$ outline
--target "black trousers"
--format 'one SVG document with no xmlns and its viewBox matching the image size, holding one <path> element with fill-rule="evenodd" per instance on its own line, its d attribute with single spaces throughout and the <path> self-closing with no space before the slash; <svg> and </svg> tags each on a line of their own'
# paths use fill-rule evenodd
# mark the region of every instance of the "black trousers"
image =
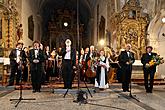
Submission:
<svg viewBox="0 0 165 110">
<path fill-rule="evenodd" d="M 129 89 L 129 84 L 131 79 L 132 67 L 128 65 L 128 66 L 125 67 L 121 70 L 123 70 L 122 75 L 122 87 L 123 91 L 128 91 Z"/>
<path fill-rule="evenodd" d="M 62 65 L 62 75 L 64 83 L 64 88 L 68 88 L 71 89 L 72 87 L 73 74 L 73 70 L 71 60 L 63 60 Z"/>
<path fill-rule="evenodd" d="M 155 71 L 153 71 L 149 69 L 145 70 L 144 71 L 144 83 L 146 91 L 152 91 L 153 87 L 154 79 Z M 150 75 L 150 81 L 148 78 Z"/>
<path fill-rule="evenodd" d="M 28 66 L 24 65 L 23 77 L 23 81 L 27 82 L 28 78 Z"/>
<path fill-rule="evenodd" d="M 50 76 L 51 68 L 47 68 L 46 71 L 45 80 L 48 81 L 49 81 Z"/>
<path fill-rule="evenodd" d="M 40 67 L 31 69 L 31 78 L 33 90 L 36 90 L 37 91 L 41 89 L 41 85 L 42 75 L 42 68 L 41 67 L 39 68 Z M 36 65 L 37 65 L 37 64 L 36 63 Z"/>
<path fill-rule="evenodd" d="M 12 64 L 14 65 L 10 65 L 11 71 L 11 73 L 9 79 L 9 85 L 13 85 L 14 84 L 15 74 L 16 76 L 16 84 L 20 84 L 19 83 L 21 79 L 21 74 L 22 76 L 21 71 L 22 70 L 18 69 L 18 65 L 16 64 Z M 17 74 L 16 75 L 16 73 L 17 73 Z"/>
</svg>

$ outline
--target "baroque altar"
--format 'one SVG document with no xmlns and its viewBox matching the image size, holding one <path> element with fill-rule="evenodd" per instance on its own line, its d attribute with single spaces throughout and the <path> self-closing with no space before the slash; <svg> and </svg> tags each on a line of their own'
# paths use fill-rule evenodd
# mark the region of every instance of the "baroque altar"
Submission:
<svg viewBox="0 0 165 110">
<path fill-rule="evenodd" d="M 111 38 L 111 47 L 115 49 L 116 49 L 116 51 L 120 53 L 121 50 L 124 49 L 126 44 L 128 43 L 132 45 L 132 50 L 134 53 L 136 61 L 135 62 L 133 65 L 133 71 L 132 78 L 135 79 L 133 78 L 137 79 L 138 78 L 143 79 L 143 74 L 142 65 L 140 60 L 143 53 L 144 53 L 148 42 L 147 41 L 147 30 L 149 23 L 148 15 L 143 13 L 142 11 L 142 7 L 141 7 L 139 2 L 136 1 L 138 0 L 129 0 L 123 7 L 121 11 L 113 14 L 109 21 L 111 25 L 108 30 L 112 33 Z"/>
<path fill-rule="evenodd" d="M 142 9 L 143 8 L 139 6 L 141 5 L 135 0 L 129 0 L 124 6 L 118 16 L 118 22 L 116 31 L 117 33 L 117 50 L 121 49 L 125 47 L 125 44 L 130 43 L 132 46 L 132 50 L 135 54 L 135 58 L 138 60 L 140 59 L 143 52 L 145 52 L 145 50 L 147 43 L 147 35 L 146 33 L 149 22 L 147 16 L 143 16 Z"/>
</svg>

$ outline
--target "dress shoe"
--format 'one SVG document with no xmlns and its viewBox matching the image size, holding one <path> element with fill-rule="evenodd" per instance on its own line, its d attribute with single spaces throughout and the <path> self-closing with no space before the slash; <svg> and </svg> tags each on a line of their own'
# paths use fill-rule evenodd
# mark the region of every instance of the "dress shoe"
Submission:
<svg viewBox="0 0 165 110">
<path fill-rule="evenodd" d="M 31 91 L 34 93 L 36 93 L 36 90 Z"/>
<path fill-rule="evenodd" d="M 150 90 L 146 90 L 146 93 L 152 93 L 152 91 Z"/>
<path fill-rule="evenodd" d="M 148 93 L 152 93 L 152 89 L 151 91 L 150 89 Z"/>
<path fill-rule="evenodd" d="M 126 90 L 123 90 L 123 92 L 126 92 Z"/>
<path fill-rule="evenodd" d="M 37 90 L 37 92 L 42 92 L 39 90 Z"/>
<path fill-rule="evenodd" d="M 21 85 L 18 83 L 14 84 L 17 85 Z"/>
<path fill-rule="evenodd" d="M 6 85 L 6 87 L 11 86 L 13 86 L 13 84 L 10 84 Z"/>
</svg>

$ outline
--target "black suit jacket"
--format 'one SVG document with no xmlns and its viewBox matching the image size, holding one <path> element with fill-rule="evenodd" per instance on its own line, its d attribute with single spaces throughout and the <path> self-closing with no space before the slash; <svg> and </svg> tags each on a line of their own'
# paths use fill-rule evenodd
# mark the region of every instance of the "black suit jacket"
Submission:
<svg viewBox="0 0 165 110">
<path fill-rule="evenodd" d="M 15 66 L 17 64 L 16 60 L 17 56 L 16 49 L 12 49 L 9 55 L 10 60 L 10 64 L 11 66 Z M 22 59 L 22 62 L 23 64 L 27 62 L 26 59 L 26 55 L 24 50 L 21 50 L 20 55 Z"/>
<path fill-rule="evenodd" d="M 120 79 L 118 79 L 122 82 L 129 82 L 131 77 L 132 69 L 132 64 L 134 63 L 135 59 L 134 57 L 134 53 L 130 52 L 130 56 L 128 58 L 128 55 L 126 51 L 122 51 L 120 55 L 119 56 L 119 60 L 118 58 L 119 62 L 119 63 L 121 67 L 119 70 L 121 73 L 119 73 L 120 75 Z M 130 63 L 129 65 L 125 63 L 130 61 L 130 59 L 132 63 L 131 65 Z"/>
<path fill-rule="evenodd" d="M 39 53 L 37 58 L 39 61 L 39 63 L 41 63 L 45 61 L 45 55 L 43 51 L 41 50 L 39 50 Z M 33 63 L 33 61 L 35 58 L 35 50 L 33 49 L 32 48 L 29 52 L 29 59 L 30 63 Z"/>
<path fill-rule="evenodd" d="M 48 52 L 48 56 L 45 50 L 45 54 L 44 52 L 46 59 L 47 61 L 49 57 L 50 59 L 51 55 L 50 54 L 52 53 Z"/>
<path fill-rule="evenodd" d="M 72 66 L 76 66 L 76 53 L 75 49 L 71 48 L 71 56 Z M 66 52 L 66 48 L 62 48 L 61 52 L 62 54 L 62 58 L 64 59 Z"/>
<path fill-rule="evenodd" d="M 141 62 L 143 65 L 143 70 L 145 71 L 150 70 L 156 72 L 156 66 L 151 66 L 150 68 L 146 68 L 145 66 L 147 62 L 148 63 L 152 60 L 153 56 L 156 56 L 157 54 L 152 52 L 150 56 L 148 53 L 144 53 L 141 58 Z"/>
<path fill-rule="evenodd" d="M 126 51 L 122 51 L 121 54 L 120 54 L 118 59 L 119 61 L 120 66 L 122 67 L 129 66 L 125 63 L 128 62 L 131 60 L 133 64 L 134 62 L 135 62 L 134 53 L 132 52 L 130 52 L 130 56 L 129 58 Z M 131 67 L 132 65 L 132 64 L 130 65 Z"/>
<path fill-rule="evenodd" d="M 29 52 L 29 58 L 31 71 L 35 70 L 39 70 L 37 71 L 42 72 L 43 68 L 43 65 L 42 65 L 45 60 L 45 56 L 43 51 L 41 50 L 39 50 L 39 55 L 38 53 L 37 59 L 39 60 L 39 63 L 33 63 L 33 60 L 36 59 L 35 57 L 35 53 L 34 49 L 31 49 Z"/>
</svg>

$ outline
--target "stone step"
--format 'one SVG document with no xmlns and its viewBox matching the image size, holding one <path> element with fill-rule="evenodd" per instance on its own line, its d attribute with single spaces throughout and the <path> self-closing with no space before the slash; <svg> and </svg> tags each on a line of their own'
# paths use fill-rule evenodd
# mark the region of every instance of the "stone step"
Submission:
<svg viewBox="0 0 165 110">
<path fill-rule="evenodd" d="M 57 83 L 59 84 L 55 83 L 50 84 L 42 85 L 42 88 L 49 88 L 58 89 L 56 88 L 60 89 L 64 87 L 63 83 Z M 28 84 L 24 85 L 22 85 L 23 89 L 26 90 L 32 89 L 32 85 Z M 78 84 L 77 83 L 73 83 L 72 86 L 72 88 L 78 88 Z M 86 88 L 85 84 L 81 83 L 80 86 L 80 88 Z M 87 84 L 87 87 L 91 87 L 90 88 L 95 86 L 92 84 Z M 15 87 L 16 90 L 20 89 L 20 87 L 21 86 L 17 85 Z"/>
<path fill-rule="evenodd" d="M 132 78 L 131 80 L 134 84 L 143 85 L 144 85 L 144 78 Z M 165 85 L 165 79 L 163 78 L 155 78 L 154 81 L 154 85 Z"/>
<path fill-rule="evenodd" d="M 132 78 L 131 81 L 134 82 L 144 82 L 144 78 Z M 154 81 L 165 81 L 165 79 L 163 78 L 155 78 Z"/>
<path fill-rule="evenodd" d="M 154 81 L 154 85 L 165 85 L 165 81 Z M 142 82 L 133 82 L 134 84 L 143 85 L 144 85 L 144 81 Z"/>
</svg>

